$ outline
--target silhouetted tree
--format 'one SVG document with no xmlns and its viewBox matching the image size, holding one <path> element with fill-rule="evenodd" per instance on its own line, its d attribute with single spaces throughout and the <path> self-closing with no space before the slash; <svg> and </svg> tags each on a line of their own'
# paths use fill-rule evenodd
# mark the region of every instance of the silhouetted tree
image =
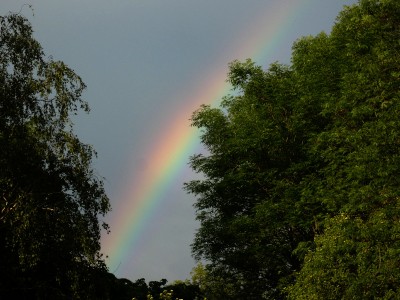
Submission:
<svg viewBox="0 0 400 300">
<path fill-rule="evenodd" d="M 17 14 L 11 14 L 0 18 L 0 207 L 0 298 L 12 299 L 77 298 L 91 297 L 95 291 L 93 283 L 96 269 L 106 269 L 100 253 L 100 237 L 101 225 L 98 218 L 109 210 L 109 201 L 104 191 L 102 180 L 96 176 L 91 166 L 92 157 L 96 154 L 91 147 L 81 142 L 74 133 L 70 114 L 75 114 L 79 108 L 89 112 L 88 104 L 80 98 L 85 86 L 79 76 L 62 62 L 46 58 L 40 45 L 32 36 L 32 29 L 27 19 Z"/>
</svg>

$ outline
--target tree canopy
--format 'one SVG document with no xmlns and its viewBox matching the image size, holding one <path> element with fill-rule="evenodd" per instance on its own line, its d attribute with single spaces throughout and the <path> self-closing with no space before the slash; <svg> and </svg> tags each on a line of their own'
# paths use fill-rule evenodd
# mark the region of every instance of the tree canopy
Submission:
<svg viewBox="0 0 400 300">
<path fill-rule="evenodd" d="M 274 63 L 265 71 L 250 60 L 230 63 L 228 80 L 236 92 L 223 98 L 219 109 L 204 105 L 192 115 L 192 125 L 201 129 L 201 141 L 207 153 L 193 155 L 190 160 L 191 168 L 204 175 L 203 179 L 191 181 L 185 184 L 186 190 L 198 197 L 195 206 L 200 226 L 192 246 L 194 257 L 207 262 L 205 269 L 208 286 L 216 286 L 206 296 L 211 299 L 388 299 L 400 292 L 399 255 L 400 248 L 399 193 L 400 125 L 399 121 L 400 93 L 400 3 L 394 0 L 360 0 L 357 4 L 344 8 L 329 34 L 324 33 L 299 39 L 293 46 L 292 60 L 290 66 Z M 235 289 L 223 289 L 229 285 Z"/>
<path fill-rule="evenodd" d="M 23 16 L 15 14 L 0 17 L 0 226 L 0 297 L 24 299 L 41 298 L 86 298 L 91 296 L 92 288 L 91 274 L 93 270 L 106 269 L 101 257 L 99 240 L 102 226 L 107 230 L 107 225 L 98 221 L 109 209 L 109 201 L 104 190 L 102 180 L 95 173 L 90 163 L 95 153 L 91 146 L 82 143 L 74 133 L 71 117 L 80 109 L 89 112 L 88 104 L 81 98 L 85 85 L 79 76 L 63 62 L 46 57 L 40 45 L 32 36 L 33 31 L 29 22 Z"/>
</svg>

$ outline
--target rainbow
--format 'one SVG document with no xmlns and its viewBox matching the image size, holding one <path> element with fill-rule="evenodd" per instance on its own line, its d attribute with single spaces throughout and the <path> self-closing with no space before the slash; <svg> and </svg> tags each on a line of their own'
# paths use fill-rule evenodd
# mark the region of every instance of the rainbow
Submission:
<svg viewBox="0 0 400 300">
<path fill-rule="evenodd" d="M 198 84 L 198 88 L 190 92 L 190 103 L 171 118 L 171 123 L 164 127 L 149 149 L 155 149 L 147 153 L 152 158 L 142 173 L 131 179 L 132 185 L 127 188 L 123 195 L 124 200 L 120 207 L 113 207 L 118 220 L 112 220 L 112 232 L 103 242 L 103 252 L 109 257 L 106 261 L 111 271 L 117 269 L 119 264 L 127 261 L 134 251 L 141 236 L 146 233 L 146 228 L 151 223 L 157 207 L 164 201 L 163 195 L 167 189 L 187 165 L 189 156 L 195 153 L 195 149 L 199 146 L 198 132 L 190 126 L 189 119 L 193 111 L 197 109 L 202 103 L 216 104 L 222 96 L 228 93 L 230 88 L 226 81 L 227 65 L 224 69 L 211 70 L 207 76 L 203 76 L 204 80 Z M 242 60 L 250 57 L 259 64 L 263 65 L 277 51 L 277 47 L 285 35 L 289 31 L 290 21 L 296 16 L 303 13 L 312 0 L 276 0 L 274 5 L 268 4 L 269 9 L 254 18 L 254 22 L 238 34 L 239 39 L 236 45 L 232 45 L 233 49 L 237 49 L 235 58 Z M 227 59 L 222 57 L 221 62 Z"/>
</svg>

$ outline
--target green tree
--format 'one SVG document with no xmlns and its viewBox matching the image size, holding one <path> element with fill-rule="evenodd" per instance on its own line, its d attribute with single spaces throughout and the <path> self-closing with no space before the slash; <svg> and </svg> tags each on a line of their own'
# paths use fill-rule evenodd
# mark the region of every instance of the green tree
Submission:
<svg viewBox="0 0 400 300">
<path fill-rule="evenodd" d="M 160 293 L 162 292 L 167 282 L 167 280 L 166 279 L 162 279 L 159 281 L 150 281 L 148 285 L 149 289 L 149 294 L 151 294 L 154 298 L 156 300 L 160 299 L 159 298 Z"/>
<path fill-rule="evenodd" d="M 81 142 L 74 133 L 71 115 L 76 113 L 78 109 L 89 110 L 87 103 L 80 98 L 85 86 L 80 77 L 62 62 L 46 58 L 40 45 L 32 36 L 32 27 L 22 15 L 11 14 L 0 18 L 0 206 L 0 294 L 2 298 L 27 298 L 62 297 L 86 298 L 94 291 L 92 274 L 94 270 L 106 268 L 101 258 L 99 242 L 101 227 L 107 228 L 106 224 L 100 225 L 98 218 L 109 210 L 109 201 L 104 191 L 102 180 L 96 176 L 91 166 L 91 161 L 95 152 L 91 147 Z"/>
<path fill-rule="evenodd" d="M 305 259 L 304 265 L 297 277 L 296 284 L 289 289 L 289 298 L 296 299 L 399 299 L 400 275 L 399 263 L 400 247 L 399 239 L 400 233 L 400 227 L 399 222 L 393 222 L 393 213 L 398 219 L 398 212 L 384 212 L 379 210 L 371 214 L 367 220 L 345 214 L 338 215 L 328 221 L 324 233 L 315 238 L 316 250 L 309 252 Z"/>
<path fill-rule="evenodd" d="M 211 274 L 202 263 L 198 263 L 191 271 L 191 281 L 193 285 L 198 287 L 205 299 L 210 300 L 215 300 L 228 298 L 232 298 L 235 294 L 235 285 L 222 278 Z M 204 299 L 199 297 L 198 299 Z M 208 268 L 211 266 L 207 266 Z"/>
<path fill-rule="evenodd" d="M 210 263 L 206 268 L 211 277 L 220 278 L 236 287 L 234 295 L 223 295 L 224 299 L 259 299 L 263 298 L 278 299 L 283 297 L 279 286 L 290 279 L 290 275 L 300 267 L 300 260 L 293 252 L 300 242 L 312 241 L 313 235 L 313 215 L 305 215 L 298 205 L 301 194 L 302 180 L 314 171 L 314 157 L 309 156 L 307 140 L 319 127 L 301 117 L 309 112 L 295 102 L 301 96 L 297 90 L 296 75 L 289 67 L 277 64 L 271 65 L 269 70 L 265 72 L 249 60 L 242 63 L 236 61 L 231 64 L 228 79 L 236 90 L 237 95 L 225 97 L 219 109 L 204 106 L 193 114 L 193 125 L 202 129 L 201 141 L 208 151 L 207 155 L 196 155 L 191 158 L 191 165 L 194 170 L 203 174 L 206 179 L 193 181 L 186 184 L 186 189 L 198 197 L 196 205 L 198 218 L 202 224 L 193 243 L 193 253 L 197 259 L 204 259 Z"/>
<path fill-rule="evenodd" d="M 295 285 L 290 290 L 289 295 L 294 299 L 392 299 L 398 297 L 400 286 L 399 273 L 400 225 L 398 216 L 400 212 L 399 151 L 400 123 L 398 117 L 400 110 L 400 2 L 391 0 L 383 1 L 362 0 L 356 5 L 346 8 L 340 15 L 327 41 L 335 53 L 337 64 L 329 68 L 335 73 L 337 92 L 326 98 L 321 112 L 329 121 L 329 126 L 313 139 L 312 152 L 323 161 L 316 177 L 309 185 L 308 196 L 323 204 L 330 213 L 324 221 L 325 228 L 315 239 L 316 249 L 308 253 Z M 307 48 L 308 56 L 315 58 L 313 62 L 322 60 L 324 53 L 317 38 L 298 43 L 297 49 Z M 304 58 L 302 68 L 297 64 L 299 71 L 312 67 Z M 323 86 L 329 84 L 330 77 L 321 77 Z M 303 56 L 302 52 L 297 54 L 299 62 Z M 301 77 L 309 78 L 304 72 Z M 316 45 L 311 50 L 310 45 Z"/>
<path fill-rule="evenodd" d="M 266 72 L 249 61 L 231 63 L 228 79 L 237 93 L 224 98 L 220 108 L 202 107 L 192 115 L 193 125 L 201 129 L 201 139 L 207 153 L 192 156 L 190 162 L 193 169 L 204 175 L 204 179 L 192 181 L 185 185 L 187 191 L 196 195 L 197 217 L 201 224 L 193 244 L 193 253 L 196 258 L 205 260 L 208 280 L 223 290 L 223 284 L 234 285 L 234 292 L 220 297 L 227 299 L 277 299 L 289 297 L 296 299 L 388 299 L 399 292 L 398 272 L 399 226 L 399 142 L 400 124 L 398 119 L 400 103 L 400 2 L 393 0 L 361 0 L 358 4 L 344 8 L 330 34 L 321 33 L 314 37 L 303 37 L 293 45 L 292 64 L 288 67 L 273 63 Z"/>
<path fill-rule="evenodd" d="M 200 289 L 198 285 L 188 280 L 183 281 L 179 280 L 178 280 L 170 284 L 163 287 L 163 291 L 172 291 L 173 293 L 174 298 L 186 300 L 203 300 L 204 296 Z"/>
</svg>

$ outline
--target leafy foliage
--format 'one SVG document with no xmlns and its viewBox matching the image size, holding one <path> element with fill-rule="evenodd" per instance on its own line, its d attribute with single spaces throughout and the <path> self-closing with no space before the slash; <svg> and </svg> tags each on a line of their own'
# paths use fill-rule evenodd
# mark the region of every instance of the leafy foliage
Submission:
<svg viewBox="0 0 400 300">
<path fill-rule="evenodd" d="M 191 273 L 191 280 L 193 284 L 199 288 L 201 292 L 205 295 L 207 300 L 214 300 L 228 298 L 232 298 L 235 294 L 235 285 L 221 277 L 217 277 L 216 275 L 211 273 L 209 269 L 210 267 L 209 265 L 205 267 L 202 263 L 198 263 L 193 269 Z"/>
<path fill-rule="evenodd" d="M 300 196 L 302 178 L 310 173 L 313 168 L 313 159 L 308 157 L 306 141 L 312 132 L 307 124 L 297 118 L 294 103 L 298 95 L 294 81 L 294 73 L 288 68 L 278 64 L 273 64 L 268 72 L 264 72 L 250 61 L 242 62 L 233 62 L 230 67 L 229 80 L 235 89 L 239 89 L 239 95 L 224 98 L 221 109 L 204 106 L 193 115 L 193 125 L 203 129 L 202 141 L 209 152 L 210 156 L 198 155 L 191 157 L 191 166 L 195 171 L 203 173 L 206 179 L 187 183 L 186 190 L 199 196 L 196 206 L 201 226 L 193 245 L 193 251 L 197 258 L 204 258 L 212 263 L 207 269 L 216 278 L 232 279 L 237 286 L 234 298 L 260 299 L 262 294 L 270 293 L 269 297 L 280 298 L 278 287 L 281 279 L 293 273 L 299 267 L 299 259 L 292 254 L 299 243 L 310 240 L 312 236 L 312 219 L 305 219 L 301 211 L 293 209 Z M 227 299 L 231 299 L 229 295 L 223 295 Z"/>
<path fill-rule="evenodd" d="M 80 98 L 85 86 L 80 77 L 62 62 L 46 59 L 40 45 L 32 36 L 32 29 L 28 21 L 20 15 L 11 14 L 0 18 L 0 91 L 0 233 L 0 294 L 6 298 L 41 297 L 84 297 L 91 294 L 92 279 L 90 275 L 94 270 L 105 268 L 100 252 L 99 240 L 101 227 L 97 218 L 109 211 L 109 201 L 104 191 L 102 181 L 95 174 L 91 166 L 91 161 L 95 152 L 90 146 L 83 144 L 73 132 L 71 117 L 79 108 L 89 112 L 88 104 Z"/>
<path fill-rule="evenodd" d="M 398 42 L 400 35 L 400 4 L 396 1 L 361 1 L 358 5 L 348 8 L 341 13 L 329 39 L 336 50 L 335 56 L 338 61 L 336 68 L 339 80 L 337 96 L 326 102 L 321 113 L 329 118 L 330 127 L 314 139 L 312 152 L 324 159 L 324 163 L 318 174 L 318 180 L 312 181 L 313 191 L 309 191 L 309 195 L 325 205 L 332 214 L 325 220 L 327 229 L 315 238 L 316 250 L 308 253 L 295 285 L 290 290 L 290 294 L 293 299 L 388 299 L 398 294 L 400 286 L 398 279 L 399 219 L 399 142 L 400 124 L 398 119 L 400 99 L 399 95 L 400 46 Z"/>
<path fill-rule="evenodd" d="M 177 299 L 192 300 L 203 300 L 203 297 L 198 286 L 195 284 L 188 281 L 177 281 L 171 284 L 167 285 L 167 280 L 163 279 L 159 281 L 150 281 L 148 285 L 146 283 L 144 278 L 138 280 L 134 283 L 128 284 L 131 286 L 129 294 L 131 296 L 120 298 L 115 294 L 109 299 L 124 299 L 131 300 L 133 295 L 133 299 L 140 300 L 173 300 Z M 124 280 L 128 282 L 128 280 Z"/>
<path fill-rule="evenodd" d="M 209 299 L 279 299 L 289 297 L 295 299 L 388 299 L 399 292 L 398 272 L 399 226 L 399 149 L 400 33 L 400 2 L 392 0 L 361 0 L 358 4 L 344 9 L 329 35 L 325 33 L 300 39 L 293 45 L 292 66 L 273 64 L 266 72 L 250 61 L 231 63 L 228 79 L 237 93 L 224 97 L 220 108 L 203 106 L 193 114 L 192 124 L 202 130 L 201 139 L 207 153 L 192 156 L 190 162 L 192 169 L 204 175 L 204 179 L 185 183 L 186 190 L 196 195 L 197 218 L 202 223 L 192 246 L 194 257 L 208 261 L 204 269 L 203 279 L 210 286 Z M 227 285 L 234 287 L 224 290 Z"/>
</svg>

